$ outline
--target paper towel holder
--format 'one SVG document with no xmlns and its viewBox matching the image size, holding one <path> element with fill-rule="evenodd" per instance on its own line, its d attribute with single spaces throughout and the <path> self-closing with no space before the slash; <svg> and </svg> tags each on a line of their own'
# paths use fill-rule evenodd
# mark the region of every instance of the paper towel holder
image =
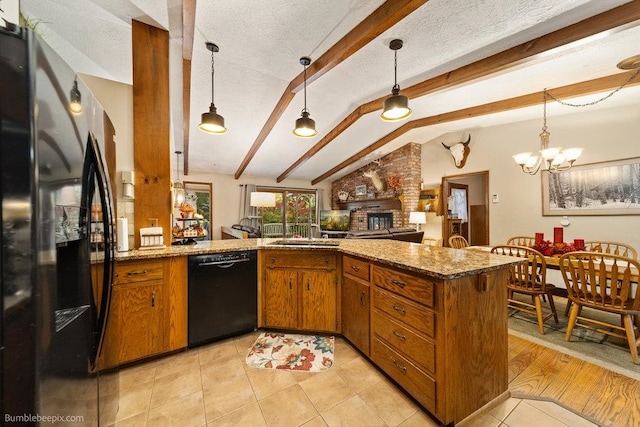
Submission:
<svg viewBox="0 0 640 427">
<path fill-rule="evenodd" d="M 121 181 L 123 185 L 123 197 L 131 199 L 134 198 L 134 171 L 121 171 Z"/>
</svg>

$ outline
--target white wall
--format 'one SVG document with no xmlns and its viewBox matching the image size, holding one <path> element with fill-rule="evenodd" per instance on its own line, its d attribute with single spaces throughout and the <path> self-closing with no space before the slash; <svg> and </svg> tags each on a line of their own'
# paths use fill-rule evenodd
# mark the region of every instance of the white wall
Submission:
<svg viewBox="0 0 640 427">
<path fill-rule="evenodd" d="M 536 232 L 544 232 L 547 239 L 553 240 L 553 228 L 560 226 L 560 216 L 542 216 L 541 173 L 533 176 L 523 173 L 513 160 L 511 155 L 525 151 L 536 151 L 539 147 L 540 119 L 480 129 L 472 130 L 471 151 L 464 169 L 456 169 L 449 154 L 440 144 L 440 139 L 425 143 L 422 148 L 422 159 L 423 179 L 426 184 L 439 183 L 443 175 L 454 175 L 489 170 L 489 194 L 499 194 L 500 202 L 489 204 L 490 224 L 490 245 L 505 242 L 511 235 L 532 235 Z M 551 133 L 551 145 L 564 147 L 581 146 L 586 149 L 575 165 L 636 157 L 640 156 L 640 106 L 594 111 L 584 108 L 578 113 L 554 117 L 548 120 L 548 129 Z M 575 237 L 587 240 L 610 240 L 624 242 L 640 249 L 640 217 L 636 215 L 619 216 L 569 216 L 571 224 L 564 231 L 564 241 L 572 241 Z"/>
</svg>

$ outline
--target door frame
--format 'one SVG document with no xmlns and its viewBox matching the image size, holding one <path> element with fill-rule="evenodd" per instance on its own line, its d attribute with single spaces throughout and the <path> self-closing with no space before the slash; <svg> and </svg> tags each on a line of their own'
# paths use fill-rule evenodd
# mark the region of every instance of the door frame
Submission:
<svg viewBox="0 0 640 427">
<path fill-rule="evenodd" d="M 443 214 L 444 218 L 442 222 L 442 231 L 443 241 L 446 242 L 449 236 L 448 231 L 447 215 L 448 209 L 448 197 L 450 184 L 454 183 L 463 179 L 479 176 L 484 177 L 484 188 L 482 189 L 484 198 L 484 206 L 486 206 L 485 225 L 485 239 L 488 243 L 490 240 L 490 219 L 489 174 L 489 170 L 469 173 L 445 176 L 442 177 L 441 186 L 441 211 Z"/>
</svg>

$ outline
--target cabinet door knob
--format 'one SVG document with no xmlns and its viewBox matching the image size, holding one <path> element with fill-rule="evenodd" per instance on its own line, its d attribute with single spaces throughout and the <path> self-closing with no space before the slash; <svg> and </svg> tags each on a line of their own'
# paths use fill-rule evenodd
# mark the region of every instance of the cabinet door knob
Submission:
<svg viewBox="0 0 640 427">
<path fill-rule="evenodd" d="M 308 279 L 307 284 L 307 288 L 309 292 L 310 290 L 310 279 Z"/>
<path fill-rule="evenodd" d="M 359 272 L 360 270 L 361 269 L 357 266 L 353 265 L 351 265 L 351 269 L 355 271 L 355 272 Z"/>
<path fill-rule="evenodd" d="M 155 291 L 153 291 L 151 295 L 151 307 L 155 307 Z"/>
<path fill-rule="evenodd" d="M 361 292 L 360 301 L 362 306 L 366 306 L 366 302 L 365 297 L 366 296 L 364 291 Z"/>
</svg>

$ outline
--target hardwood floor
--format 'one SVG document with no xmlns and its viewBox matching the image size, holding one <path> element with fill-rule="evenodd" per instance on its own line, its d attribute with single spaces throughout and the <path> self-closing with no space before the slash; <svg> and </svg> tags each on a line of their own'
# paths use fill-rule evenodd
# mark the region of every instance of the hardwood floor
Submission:
<svg viewBox="0 0 640 427">
<path fill-rule="evenodd" d="M 551 400 L 604 426 L 640 426 L 640 382 L 603 368 L 509 334 L 509 389 L 514 397 L 524 397 Z"/>
</svg>

